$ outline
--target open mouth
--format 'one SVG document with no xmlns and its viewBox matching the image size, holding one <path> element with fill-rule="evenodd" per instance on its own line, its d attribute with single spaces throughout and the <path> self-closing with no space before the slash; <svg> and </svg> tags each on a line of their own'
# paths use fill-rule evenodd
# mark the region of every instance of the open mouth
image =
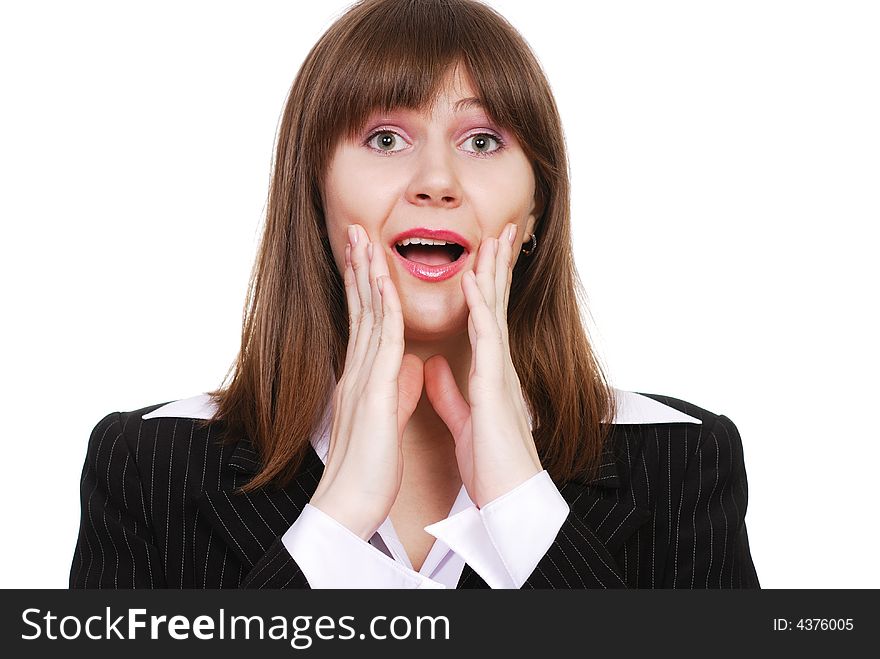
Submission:
<svg viewBox="0 0 880 659">
<path fill-rule="evenodd" d="M 464 247 L 456 243 L 445 241 L 421 241 L 416 238 L 413 242 L 408 239 L 396 244 L 394 248 L 404 259 L 416 263 L 432 266 L 440 266 L 449 264 L 458 260 L 464 252 Z"/>
</svg>

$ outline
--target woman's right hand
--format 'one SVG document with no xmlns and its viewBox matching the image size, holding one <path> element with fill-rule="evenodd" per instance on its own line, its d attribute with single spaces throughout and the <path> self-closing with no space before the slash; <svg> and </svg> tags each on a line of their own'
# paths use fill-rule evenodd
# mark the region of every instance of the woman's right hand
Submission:
<svg viewBox="0 0 880 659">
<path fill-rule="evenodd" d="M 334 407 L 329 450 L 323 474 L 310 503 L 335 519 L 365 540 L 369 539 L 388 515 L 400 489 L 403 467 L 401 444 L 404 429 L 420 398 L 423 385 L 423 363 L 416 355 L 404 354 L 404 326 L 400 300 L 391 278 L 381 243 L 372 245 L 364 229 L 357 224 L 348 228 L 344 277 L 350 329 L 344 370 L 334 392 Z"/>
</svg>

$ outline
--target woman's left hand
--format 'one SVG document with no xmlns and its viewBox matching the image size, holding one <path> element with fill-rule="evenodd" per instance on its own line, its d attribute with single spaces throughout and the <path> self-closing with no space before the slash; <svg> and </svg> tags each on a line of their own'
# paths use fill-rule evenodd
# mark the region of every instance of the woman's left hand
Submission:
<svg viewBox="0 0 880 659">
<path fill-rule="evenodd" d="M 478 251 L 475 273 L 468 271 L 462 276 L 462 286 L 469 309 L 468 332 L 472 353 L 468 384 L 468 401 L 462 396 L 446 359 L 438 354 L 433 356 L 424 363 L 424 387 L 432 406 L 452 433 L 460 475 L 471 499 L 479 508 L 510 491 L 542 470 L 529 423 L 527 408 L 510 353 L 507 322 L 507 310 L 514 259 L 513 242 L 516 237 L 516 224 L 506 224 L 499 238 L 489 237 L 483 240 Z"/>
</svg>

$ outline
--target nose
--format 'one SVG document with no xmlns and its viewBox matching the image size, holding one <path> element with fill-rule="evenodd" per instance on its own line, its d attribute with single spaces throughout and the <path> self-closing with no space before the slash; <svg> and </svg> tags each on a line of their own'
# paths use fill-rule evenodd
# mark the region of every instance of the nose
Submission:
<svg viewBox="0 0 880 659">
<path fill-rule="evenodd" d="M 415 205 L 454 208 L 461 204 L 462 192 L 460 182 L 456 168 L 454 146 L 445 142 L 441 137 L 436 136 L 426 140 L 421 146 L 412 161 L 414 166 L 406 194 L 408 201 Z"/>
</svg>

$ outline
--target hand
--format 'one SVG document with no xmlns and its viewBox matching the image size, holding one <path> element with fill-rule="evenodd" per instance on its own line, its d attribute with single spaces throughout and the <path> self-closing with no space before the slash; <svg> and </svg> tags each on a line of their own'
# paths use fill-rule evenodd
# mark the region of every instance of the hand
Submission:
<svg viewBox="0 0 880 659">
<path fill-rule="evenodd" d="M 490 237 L 483 240 L 478 252 L 475 275 L 468 270 L 462 278 L 462 286 L 469 309 L 468 332 L 472 350 L 472 356 L 468 382 L 469 405 L 459 390 L 447 360 L 438 354 L 430 358 L 424 364 L 424 387 L 431 404 L 452 433 L 460 474 L 471 500 L 480 508 L 540 472 L 542 468 L 529 426 L 527 407 L 510 354 L 507 323 L 507 310 L 514 258 L 512 245 L 516 237 L 516 224 L 507 224 L 499 239 Z"/>
<path fill-rule="evenodd" d="M 349 243 L 346 247 L 344 280 L 350 327 L 344 371 L 334 391 L 334 407 L 329 449 L 324 472 L 310 503 L 335 519 L 365 540 L 369 539 L 388 515 L 400 489 L 403 468 L 401 445 L 403 431 L 420 398 L 423 384 L 423 364 L 417 356 L 404 353 L 404 325 L 400 301 L 390 276 L 382 245 L 369 243 L 367 233 L 358 224 L 349 227 Z"/>
</svg>

